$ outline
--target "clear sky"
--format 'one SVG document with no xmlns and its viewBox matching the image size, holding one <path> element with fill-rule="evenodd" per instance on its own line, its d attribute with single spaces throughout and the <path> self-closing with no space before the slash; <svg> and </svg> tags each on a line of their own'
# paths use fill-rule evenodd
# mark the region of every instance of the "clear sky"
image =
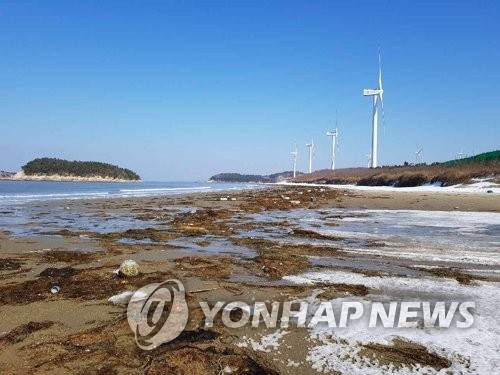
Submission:
<svg viewBox="0 0 500 375">
<path fill-rule="evenodd" d="M 340 135 L 338 167 L 366 166 L 365 154 L 370 151 L 372 101 L 362 95 L 362 88 L 377 87 L 377 48 L 381 45 L 384 83 L 385 125 L 380 132 L 380 163 L 391 164 L 414 160 L 414 150 L 422 146 L 424 162 L 452 159 L 461 149 L 468 154 L 500 148 L 500 1 L 266 1 L 2 1 L 0 8 L 0 170 L 17 170 L 34 157 L 49 156 L 69 159 L 106 161 L 133 169 L 147 180 L 202 180 L 218 172 L 269 173 L 291 169 L 294 141 L 299 149 L 299 170 L 307 170 L 306 144 L 312 137 L 317 145 L 314 169 L 328 168 L 330 143 L 325 133 L 334 127 L 337 109 Z"/>
</svg>

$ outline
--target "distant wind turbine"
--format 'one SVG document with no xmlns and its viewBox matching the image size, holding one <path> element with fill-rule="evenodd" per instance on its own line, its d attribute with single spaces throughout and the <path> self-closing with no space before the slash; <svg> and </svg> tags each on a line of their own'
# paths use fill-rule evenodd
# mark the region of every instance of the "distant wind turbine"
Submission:
<svg viewBox="0 0 500 375">
<path fill-rule="evenodd" d="M 421 163 L 421 156 L 423 149 L 421 148 L 415 152 L 415 165 L 417 165 Z"/>
<path fill-rule="evenodd" d="M 327 136 L 332 137 L 332 155 L 331 166 L 331 170 L 335 170 L 336 152 L 336 148 L 338 144 L 338 130 L 337 125 L 338 127 L 338 122 L 336 118 L 336 126 L 335 131 L 331 132 L 329 130 L 326 134 Z"/>
<path fill-rule="evenodd" d="M 296 169 L 298 153 L 297 146 L 295 143 L 295 150 L 291 152 L 291 154 L 293 157 L 293 178 L 297 177 L 296 176 Z"/>
<path fill-rule="evenodd" d="M 371 166 L 371 154 L 367 153 L 369 154 L 365 154 L 365 156 L 367 159 L 367 168 L 370 168 Z"/>
<path fill-rule="evenodd" d="M 309 149 L 309 173 L 312 173 L 312 160 L 314 148 L 314 143 L 312 139 L 311 143 L 306 144 L 306 148 L 307 146 Z"/>
<path fill-rule="evenodd" d="M 379 51 L 379 84 L 377 89 L 363 89 L 363 96 L 373 96 L 373 108 L 372 131 L 372 141 L 371 164 L 372 169 L 378 167 L 378 103 L 380 102 L 383 116 L 384 114 L 383 93 L 384 91 L 382 87 L 382 80 L 381 61 L 380 48 Z"/>
</svg>

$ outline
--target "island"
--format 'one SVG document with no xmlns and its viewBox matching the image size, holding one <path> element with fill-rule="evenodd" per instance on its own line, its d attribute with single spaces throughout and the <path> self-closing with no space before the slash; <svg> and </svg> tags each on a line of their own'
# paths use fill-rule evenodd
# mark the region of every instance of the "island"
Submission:
<svg viewBox="0 0 500 375">
<path fill-rule="evenodd" d="M 22 167 L 22 171 L 12 174 L 5 175 L 3 179 L 16 180 L 62 181 L 114 182 L 138 182 L 142 180 L 139 175 L 129 169 L 123 168 L 107 163 L 91 161 L 71 161 L 55 158 L 37 158 L 27 163 Z"/>
</svg>

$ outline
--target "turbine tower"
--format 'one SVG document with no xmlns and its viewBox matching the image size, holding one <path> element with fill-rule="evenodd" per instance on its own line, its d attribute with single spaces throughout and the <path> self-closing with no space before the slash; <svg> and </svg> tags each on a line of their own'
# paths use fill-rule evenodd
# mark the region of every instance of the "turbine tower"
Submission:
<svg viewBox="0 0 500 375">
<path fill-rule="evenodd" d="M 415 165 L 417 165 L 421 163 L 421 154 L 423 150 L 421 147 L 420 149 L 415 152 Z"/>
<path fill-rule="evenodd" d="M 314 143 L 312 139 L 311 143 L 306 144 L 306 148 L 307 146 L 309 149 L 309 173 L 312 173 L 312 160 L 314 148 Z"/>
<path fill-rule="evenodd" d="M 373 109 L 372 132 L 372 142 L 371 165 L 372 168 L 376 168 L 378 165 L 378 107 L 379 101 L 381 105 L 382 113 L 384 112 L 383 99 L 382 76 L 381 66 L 381 62 L 380 49 L 379 52 L 379 87 L 376 89 L 363 89 L 363 96 L 373 96 Z"/>
<path fill-rule="evenodd" d="M 293 157 L 293 178 L 297 177 L 296 176 L 296 170 L 297 160 L 298 154 L 297 147 L 295 144 L 295 150 L 291 152 L 291 154 Z"/>
<path fill-rule="evenodd" d="M 336 147 L 338 143 L 338 131 L 336 127 L 335 131 L 331 132 L 329 131 L 325 134 L 328 136 L 332 137 L 332 153 L 331 170 L 335 170 L 336 151 Z"/>
</svg>

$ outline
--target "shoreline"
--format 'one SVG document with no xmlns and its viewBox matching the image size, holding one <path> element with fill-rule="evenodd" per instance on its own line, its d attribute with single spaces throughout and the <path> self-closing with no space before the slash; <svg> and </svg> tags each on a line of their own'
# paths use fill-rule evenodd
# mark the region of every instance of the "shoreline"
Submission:
<svg viewBox="0 0 500 375">
<path fill-rule="evenodd" d="M 14 176 L 0 179 L 4 181 L 40 181 L 63 182 L 107 182 L 114 183 L 112 182 L 121 183 L 140 183 L 144 181 L 138 180 L 116 179 L 111 177 L 91 176 L 87 177 L 79 176 L 55 175 L 27 175 L 22 172 L 17 172 Z"/>
<path fill-rule="evenodd" d="M 386 190 L 360 190 L 328 185 L 312 186 L 308 184 L 301 186 L 282 184 L 262 184 L 266 187 L 259 187 L 236 190 L 231 190 L 184 192 L 178 194 L 124 197 L 101 197 L 36 201 L 40 204 L 47 203 L 48 206 L 59 206 L 63 201 L 77 206 L 94 202 L 120 204 L 127 205 L 131 204 L 156 202 L 162 205 L 174 205 L 190 199 L 196 205 L 200 205 L 204 207 L 218 206 L 225 207 L 232 207 L 237 201 L 231 201 L 230 198 L 236 198 L 246 193 L 250 194 L 276 190 L 286 192 L 288 188 L 299 188 L 323 189 L 339 193 L 342 197 L 342 202 L 338 202 L 338 197 L 317 203 L 318 207 L 329 207 L 333 205 L 349 209 L 411 210 L 434 211 L 459 211 L 482 212 L 500 212 L 500 200 L 496 194 L 490 194 L 474 192 L 450 191 L 443 191 L 439 192 Z M 316 190 L 316 194 L 321 191 Z M 300 202 L 304 204 L 308 202 Z"/>
</svg>

